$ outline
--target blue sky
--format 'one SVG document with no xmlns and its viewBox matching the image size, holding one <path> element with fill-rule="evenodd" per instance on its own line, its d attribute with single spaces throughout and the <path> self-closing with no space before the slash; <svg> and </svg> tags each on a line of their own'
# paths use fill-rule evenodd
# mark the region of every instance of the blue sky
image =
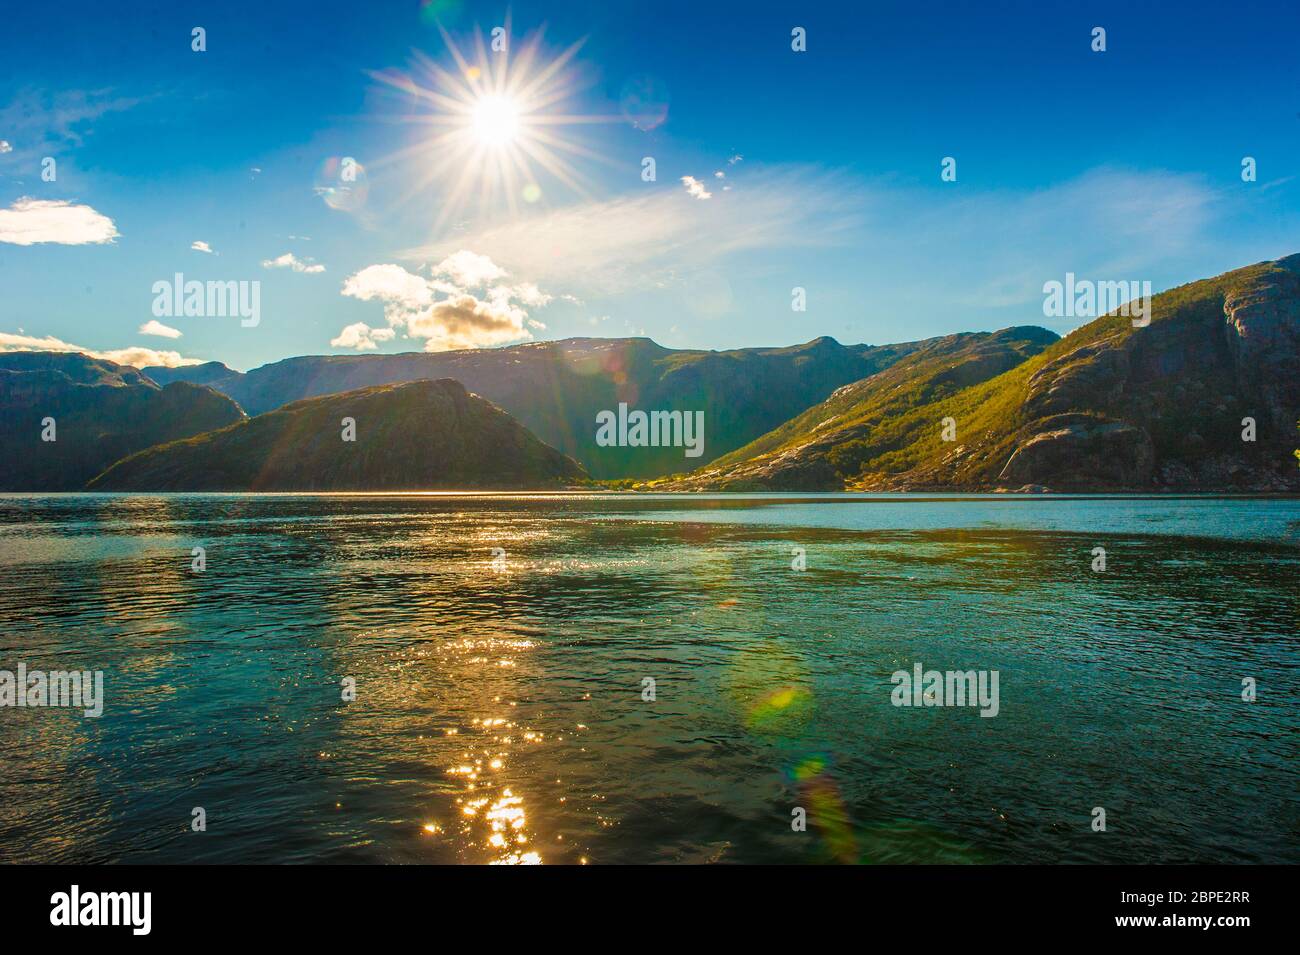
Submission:
<svg viewBox="0 0 1300 955">
<path fill-rule="evenodd" d="M 1084 278 L 1150 280 L 1157 290 L 1300 249 L 1300 179 L 1296 179 L 1300 105 L 1295 4 L 964 4 L 712 3 L 437 3 L 136 4 L 135 14 L 108 12 L 102 4 L 11 5 L 0 44 L 6 74 L 0 104 L 0 348 L 73 346 L 136 362 L 219 359 L 242 369 L 297 354 L 407 351 L 591 335 L 647 335 L 668 346 L 713 348 L 791 344 L 819 336 L 878 343 L 1017 324 L 1070 325 L 1042 317 L 1042 284 L 1072 271 Z M 461 112 L 384 78 L 450 97 L 429 63 L 469 86 L 434 18 L 474 66 L 473 36 L 508 22 L 507 78 L 526 86 L 521 54 L 544 24 L 531 76 L 580 40 L 583 46 L 546 82 L 554 101 L 510 105 L 518 132 L 496 146 L 479 140 L 472 95 Z M 171 337 L 148 333 L 155 281 L 260 281 L 261 315 L 255 328 L 222 316 L 156 318 Z M 533 159 L 508 185 L 488 171 L 526 154 L 517 139 L 535 133 L 559 140 L 560 176 Z M 342 156 L 359 162 L 366 191 L 331 201 Z M 666 105 L 666 112 L 629 105 L 634 89 Z M 790 50 L 794 26 L 807 29 L 807 51 Z M 942 158 L 956 159 L 956 182 L 940 181 Z M 793 287 L 806 288 L 807 311 L 791 311 Z M 1093 27 L 1106 28 L 1106 52 L 1091 51 Z M 1256 159 L 1257 181 L 1242 182 L 1242 158 Z M 194 26 L 206 29 L 206 51 L 190 49 Z M 56 159 L 57 179 L 42 181 L 43 158 Z M 641 178 L 645 156 L 655 158 L 656 181 Z M 502 54 L 486 50 L 484 69 L 499 69 Z"/>
</svg>

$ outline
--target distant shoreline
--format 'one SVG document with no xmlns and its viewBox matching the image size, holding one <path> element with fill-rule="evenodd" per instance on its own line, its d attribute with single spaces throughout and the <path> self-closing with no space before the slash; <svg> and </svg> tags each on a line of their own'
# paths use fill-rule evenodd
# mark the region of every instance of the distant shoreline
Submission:
<svg viewBox="0 0 1300 955">
<path fill-rule="evenodd" d="M 927 489 L 923 490 L 652 490 L 606 489 L 602 488 L 544 489 L 515 488 L 509 489 L 409 490 L 337 490 L 317 491 L 295 490 L 239 491 L 202 490 L 190 491 L 158 490 L 103 491 L 93 490 L 0 490 L 0 497 L 154 497 L 158 496 L 225 497 L 500 497 L 520 496 L 571 497 L 575 496 L 644 498 L 651 497 L 814 498 L 901 500 L 920 502 L 928 500 L 1017 500 L 1140 499 L 1157 498 L 1163 500 L 1208 498 L 1221 499 L 1300 499 L 1300 492 L 1219 490 L 1127 490 L 1044 492 Z"/>
</svg>

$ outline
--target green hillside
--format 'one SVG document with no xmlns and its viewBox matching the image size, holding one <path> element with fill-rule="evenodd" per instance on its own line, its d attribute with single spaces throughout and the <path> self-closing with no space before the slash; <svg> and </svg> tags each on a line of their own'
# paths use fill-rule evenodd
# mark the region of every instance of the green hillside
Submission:
<svg viewBox="0 0 1300 955">
<path fill-rule="evenodd" d="M 862 382 L 844 388 L 788 424 L 684 478 L 654 486 L 684 488 L 1012 489 L 1039 484 L 1055 490 L 1186 489 L 1225 490 L 1283 490 L 1297 487 L 1296 469 L 1291 466 L 1291 438 L 1300 403 L 1300 256 L 1291 256 L 1175 288 L 1154 297 L 1151 325 L 1135 329 L 1130 318 L 1113 314 L 1093 321 L 1018 364 L 984 380 L 964 381 L 993 366 L 976 352 L 935 360 L 921 352 Z M 1242 441 L 1243 418 L 1255 419 L 1256 441 Z M 955 441 L 942 440 L 946 417 L 955 425 Z"/>
</svg>

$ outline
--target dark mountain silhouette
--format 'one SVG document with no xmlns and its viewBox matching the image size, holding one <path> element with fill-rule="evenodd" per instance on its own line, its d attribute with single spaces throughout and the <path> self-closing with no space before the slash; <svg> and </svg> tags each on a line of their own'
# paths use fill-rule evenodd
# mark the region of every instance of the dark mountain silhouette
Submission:
<svg viewBox="0 0 1300 955">
<path fill-rule="evenodd" d="M 145 450 L 119 461 L 90 483 L 91 490 L 188 491 L 388 491 L 452 489 L 540 488 L 564 486 L 587 477 L 579 464 L 541 442 L 504 411 L 449 379 L 383 385 L 299 401 L 230 426 Z M 353 424 L 355 440 L 344 440 L 346 418 Z"/>
<path fill-rule="evenodd" d="M 79 490 L 97 474 L 117 460 L 143 448 L 221 427 L 244 418 L 238 406 L 229 397 L 204 386 L 179 381 L 162 387 L 136 369 L 76 353 L 18 352 L 0 354 L 0 490 Z M 54 419 L 53 441 L 42 440 L 44 418 Z"/>
</svg>

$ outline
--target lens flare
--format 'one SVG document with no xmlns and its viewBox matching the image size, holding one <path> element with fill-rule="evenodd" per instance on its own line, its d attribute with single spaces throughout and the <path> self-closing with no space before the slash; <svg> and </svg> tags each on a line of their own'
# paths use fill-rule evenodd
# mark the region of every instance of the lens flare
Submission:
<svg viewBox="0 0 1300 955">
<path fill-rule="evenodd" d="M 350 157 L 329 157 L 319 167 L 314 178 L 313 191 L 331 208 L 339 211 L 355 213 L 360 212 L 366 204 L 369 188 L 365 166 Z"/>
<path fill-rule="evenodd" d="M 831 774 L 828 757 L 820 755 L 810 755 L 791 768 L 790 775 L 808 806 L 810 818 L 821 834 L 827 849 L 836 860 L 845 864 L 854 864 L 862 861 L 848 811 Z"/>
</svg>

